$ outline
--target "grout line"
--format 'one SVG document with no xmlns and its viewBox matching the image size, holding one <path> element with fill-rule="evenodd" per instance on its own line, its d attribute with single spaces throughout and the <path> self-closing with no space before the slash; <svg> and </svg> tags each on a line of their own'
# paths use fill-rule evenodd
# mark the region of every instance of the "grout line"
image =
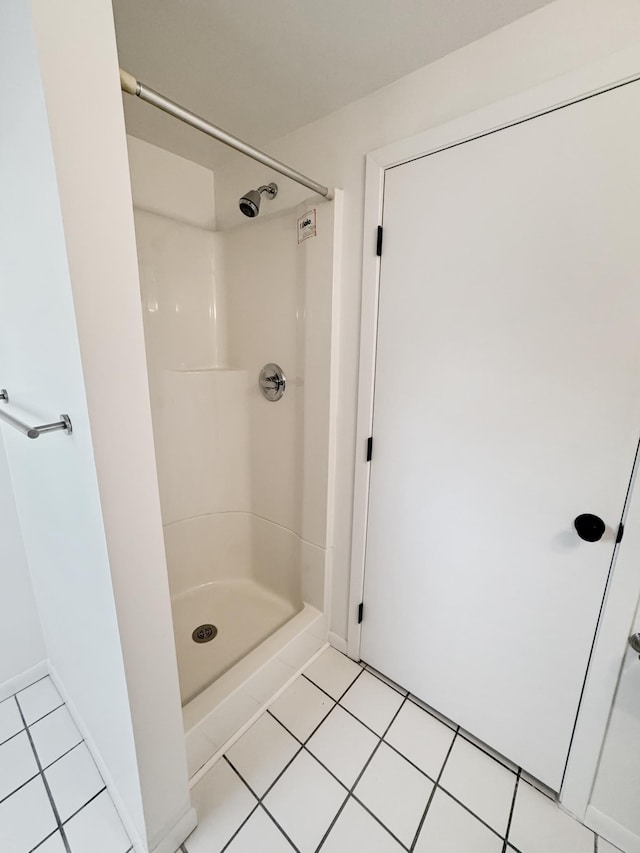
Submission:
<svg viewBox="0 0 640 853">
<path fill-rule="evenodd" d="M 459 732 L 459 726 L 458 726 L 455 733 L 437 777 L 436 782 L 429 797 L 422 816 L 420 820 L 410 847 L 410 851 L 414 851 L 425 821 L 429 809 L 433 800 L 445 767 L 450 756 Z"/>
<path fill-rule="evenodd" d="M 280 720 L 272 713 L 270 709 L 267 709 L 266 712 L 274 720 L 292 737 L 300 745 L 301 749 L 304 745 L 303 741 L 297 736 Z M 322 720 L 326 719 L 327 714 Z M 224 758 L 228 758 L 225 754 Z"/>
<path fill-rule="evenodd" d="M 460 800 L 448 790 L 439 784 L 436 787 L 450 798 L 481 823 L 495 835 L 504 842 L 506 841 L 506 836 L 502 835 L 469 807 L 465 803 Z"/>
<path fill-rule="evenodd" d="M 365 670 L 384 684 L 392 689 L 407 699 L 410 692 L 386 677 L 381 673 L 374 669 L 367 663 Z"/>
<path fill-rule="evenodd" d="M 223 853 L 233 841 L 252 816 L 260 807 L 260 803 L 256 802 L 255 806 L 251 808 L 250 812 L 233 833 L 231 836 L 221 849 L 221 853 Z M 246 782 L 240 777 L 242 782 L 246 785 Z M 231 768 L 237 773 L 234 767 Z M 253 791 L 250 792 L 253 794 Z"/>
<path fill-rule="evenodd" d="M 67 823 L 72 820 L 75 816 L 98 797 L 102 793 L 107 790 L 103 781 L 103 786 L 97 793 L 92 796 L 79 808 L 68 817 L 64 820 L 63 825 Z"/>
<path fill-rule="evenodd" d="M 49 840 L 56 834 L 60 831 L 57 826 L 56 829 L 40 842 L 39 841 L 38 845 L 30 850 L 29 853 L 35 853 Z"/>
<path fill-rule="evenodd" d="M 225 850 L 237 835 L 257 809 L 261 807 L 278 828 L 290 844 L 297 850 L 295 845 L 286 832 L 264 805 L 263 800 L 288 768 L 296 757 L 302 752 L 303 748 L 302 746 L 290 760 L 276 778 L 260 797 L 243 777 L 239 771 L 224 754 L 223 758 L 256 799 L 256 805 L 225 844 L 222 849 L 221 853 Z"/>
<path fill-rule="evenodd" d="M 303 747 L 304 751 L 314 759 L 325 771 L 329 773 L 332 777 L 348 794 L 350 790 L 348 786 L 344 782 L 338 778 L 332 770 L 328 767 L 309 750 L 305 747 Z"/>
<path fill-rule="evenodd" d="M 406 695 L 380 737 L 378 734 L 379 740 L 348 792 L 348 794 L 325 833 L 316 849 L 316 853 L 321 849 L 345 807 L 350 797 L 352 797 L 365 808 L 364 804 L 359 801 L 355 796 L 353 792 L 370 764 L 388 732 L 401 710 L 407 700 Z M 386 827 L 378 817 L 371 812 L 369 812 L 384 828 L 390 835 L 402 845 L 403 849 L 407 849 L 405 845 Z"/>
<path fill-rule="evenodd" d="M 31 687 L 49 677 L 50 677 L 48 671 L 45 675 L 41 676 L 37 679 L 25 687 L 22 688 L 15 693 L 10 696 L 17 697 L 21 693 L 27 690 Z"/>
<path fill-rule="evenodd" d="M 409 853 L 409 849 L 406 844 L 399 839 L 383 822 L 380 817 L 373 812 L 354 792 L 349 798 L 353 800 L 369 814 L 371 818 L 372 818 L 400 845 L 403 850 Z"/>
<path fill-rule="evenodd" d="M 533 782 L 528 780 L 525 776 L 526 771 L 521 768 L 521 781 L 526 784 L 540 794 L 558 806 L 558 800 L 556 796 L 552 796 Z"/>
<path fill-rule="evenodd" d="M 273 816 L 262 802 L 259 805 L 259 806 L 280 831 L 292 847 L 292 849 L 299 853 L 299 848 L 295 845 L 293 841 L 278 822 Z"/>
<path fill-rule="evenodd" d="M 304 747 L 308 743 L 325 721 L 332 713 L 339 704 L 333 699 L 334 703 L 327 713 L 323 717 L 306 738 L 302 742 Z"/>
<path fill-rule="evenodd" d="M 59 829 L 66 853 L 72 853 L 70 846 L 68 841 L 47 779 L 43 771 L 42 765 L 34 744 L 30 730 L 26 725 L 26 721 L 19 701 L 16 696 L 17 705 L 30 742 L 37 765 L 56 821 Z"/>
<path fill-rule="evenodd" d="M 297 757 L 304 749 L 303 744 L 287 763 L 277 776 L 260 797 L 226 756 L 222 756 L 227 762 L 243 783 L 257 800 L 257 806 L 262 806 L 269 816 L 289 841 L 295 847 L 288 835 L 273 816 L 264 805 L 263 800 L 269 793 Z M 248 818 L 240 825 L 239 829 L 247 822 Z M 251 812 L 255 811 L 255 807 Z M 236 832 L 233 837 L 238 833 Z"/>
<path fill-rule="evenodd" d="M 261 798 L 256 793 L 233 765 L 230 759 L 225 755 L 225 759 L 243 782 L 257 799 L 259 803 L 268 815 L 289 841 L 294 844 L 265 805 L 263 801 L 289 767 L 302 751 L 307 752 L 347 793 L 345 799 L 322 839 L 317 850 L 319 850 L 340 815 L 353 791 L 374 755 L 407 699 L 407 696 L 401 697 L 402 701 L 386 728 L 382 736 L 370 729 L 369 730 L 379 739 L 377 744 L 350 789 L 321 761 L 308 749 L 306 745 L 320 727 L 339 704 L 333 697 L 321 688 L 317 688 L 330 698 L 334 704 L 330 710 L 309 735 L 303 743 L 282 721 L 277 718 L 268 707 L 266 711 L 284 730 L 300 744 L 300 748 L 294 755 L 265 791 Z M 342 699 L 364 671 L 364 667 L 362 670 L 343 692 L 338 699 Z M 390 830 L 381 822 L 377 816 L 370 812 L 373 818 L 395 839 L 402 844 Z M 237 830 L 233 837 L 246 822 L 247 818 Z M 354 714 L 348 713 L 360 722 Z M 308 677 L 304 676 L 307 680 L 311 681 Z M 404 844 L 402 849 L 407 849 Z M 368 811 L 367 807 L 361 804 Z"/>
<path fill-rule="evenodd" d="M 43 772 L 49 769 L 56 763 L 86 742 L 82 740 L 70 748 L 65 752 L 49 764 L 43 768 Z"/>
<path fill-rule="evenodd" d="M 386 741 L 385 738 L 399 713 L 406 702 L 410 701 L 408 693 L 404 695 L 395 690 L 402 700 L 398 708 L 384 731 L 382 735 L 372 729 L 360 720 L 357 716 L 340 704 L 340 702 L 349 691 L 363 672 L 369 671 L 362 667 L 362 670 L 351 683 L 343 692 L 337 700 L 316 684 L 307 676 L 303 672 L 302 676 L 305 678 L 333 701 L 334 705 L 303 743 L 293 732 L 268 709 L 267 711 L 297 742 L 301 744 L 303 749 L 309 753 L 340 785 L 348 791 L 348 795 L 325 834 L 321 842 L 322 845 L 345 806 L 348 799 L 352 796 L 404 849 L 408 849 L 380 819 L 362 802 L 358 798 L 353 792 L 361 777 L 382 742 L 432 783 L 435 791 L 436 784 L 432 778 L 402 753 Z M 325 765 L 307 746 L 310 740 L 316 732 L 324 723 L 337 707 L 339 707 L 362 725 L 378 739 L 378 742 L 358 776 L 350 789 L 334 774 L 332 770 Z M 265 796 L 284 772 L 283 770 L 263 796 Z M 453 735 L 451 747 L 458 731 L 456 730 L 451 730 Z M 395 689 L 380 679 L 378 679 L 390 689 Z M 299 750 L 289 763 L 303 750 Z M 425 709 L 419 708 L 425 713 L 429 714 Z M 434 715 L 430 714 L 432 718 L 438 720 Z M 268 809 L 263 806 L 269 815 Z M 488 827 L 496 834 L 494 830 Z M 374 673 L 370 673 L 376 677 Z M 320 846 L 316 849 L 320 850 Z"/>
<path fill-rule="evenodd" d="M 338 703 L 341 709 L 347 713 L 350 716 L 357 721 L 378 738 L 380 737 L 380 734 L 374 730 L 360 719 L 359 717 L 347 708 L 342 705 Z"/>
<path fill-rule="evenodd" d="M 459 736 L 468 743 L 481 751 L 490 758 L 510 772 L 514 774 L 518 773 L 518 767 L 514 771 L 513 766 L 508 766 L 507 761 L 510 761 L 505 757 L 500 758 L 488 751 L 488 749 L 480 745 L 480 742 L 475 742 L 467 732 L 459 731 Z"/>
<path fill-rule="evenodd" d="M 352 712 L 340 704 L 340 700 L 346 695 L 350 688 L 344 691 L 339 700 L 336 700 L 327 693 L 322 688 L 318 688 L 326 695 L 333 699 L 336 704 L 334 706 L 324 718 L 303 744 L 306 749 L 306 745 L 320 727 L 328 718 L 335 709 L 336 707 L 340 707 L 340 709 L 346 713 L 355 720 L 377 738 L 386 737 L 391 724 L 389 726 L 385 732 L 385 734 L 381 736 L 379 733 L 371 728 Z M 413 767 L 429 780 L 429 781 L 434 782 L 433 778 L 423 770 L 410 759 L 399 750 L 391 744 L 385 740 L 385 745 L 406 761 Z M 336 778 L 332 771 L 328 768 L 324 764 L 311 750 L 308 750 L 313 757 L 320 762 L 325 769 L 326 769 Z M 299 743 L 303 743 L 300 740 L 281 723 L 287 732 L 297 739 Z M 420 708 L 423 712 L 429 714 L 431 717 L 439 722 L 441 722 L 433 715 L 421 708 Z M 408 700 L 406 701 L 411 701 L 408 694 L 403 697 Z M 455 730 L 450 729 L 454 738 L 455 738 Z M 359 676 L 359 674 L 354 681 L 351 686 L 353 685 Z M 272 714 L 273 718 L 277 720 L 277 718 Z M 398 714 L 401 709 L 402 705 L 398 710 Z M 392 724 L 395 720 L 395 716 L 394 715 L 394 720 L 392 720 Z M 308 677 L 307 680 L 311 680 Z M 343 785 L 345 784 L 341 782 Z M 369 670 L 364 670 L 367 671 Z M 311 682 L 314 683 L 316 682 Z M 389 686 L 391 685 L 386 685 Z M 399 691 L 394 691 L 397 692 Z M 411 703 L 414 704 L 416 703 Z M 415 706 L 418 707 L 420 706 Z"/>
<path fill-rule="evenodd" d="M 387 742 L 385 738 L 406 702 L 411 701 L 409 692 L 402 693 L 366 667 L 361 667 L 361 671 L 342 693 L 337 700 L 304 673 L 300 674 L 331 700 L 334 704 L 304 741 L 296 735 L 269 709 L 265 711 L 301 746 L 260 798 L 225 755 L 225 759 L 242 781 L 256 798 L 258 803 L 289 841 L 294 844 L 263 802 L 263 800 L 302 751 L 306 751 L 336 781 L 348 792 L 346 797 L 322 838 L 316 852 L 321 849 L 351 797 L 406 850 L 414 850 L 435 793 L 439 789 L 504 842 L 502 853 L 506 853 L 510 826 L 520 774 L 520 769 L 515 773 L 498 759 L 464 736 L 459 725 L 452 730 L 453 735 L 452 740 L 435 782 L 431 777 L 400 751 Z M 432 790 L 412 842 L 409 849 L 353 792 L 382 743 L 394 752 L 433 784 Z M 458 736 L 478 749 L 516 777 L 505 836 L 502 835 L 441 785 L 440 780 L 455 743 Z M 378 738 L 377 743 L 351 787 L 347 787 L 307 746 L 313 736 L 338 706 Z M 340 703 L 360 676 L 365 670 L 402 697 L 402 701 L 381 736 Z M 255 807 L 226 844 L 224 850 L 256 810 Z M 440 719 L 417 703 L 411 703 L 446 727 Z"/>
<path fill-rule="evenodd" d="M 319 689 L 323 693 L 331 699 L 334 704 L 318 724 L 311 732 L 303 742 L 297 735 L 296 735 L 280 720 L 268 708 L 266 712 L 281 725 L 283 729 L 295 739 L 307 753 L 325 769 L 345 790 L 350 791 L 346 784 L 338 778 L 333 771 L 329 768 L 313 753 L 308 749 L 307 744 L 319 729 L 338 706 L 340 701 L 356 682 L 362 673 L 361 671 L 340 695 L 339 699 L 337 700 L 313 682 L 306 676 L 302 672 L 302 676 Z M 265 792 L 264 797 L 275 784 L 283 773 L 281 773 Z M 368 727 L 365 727 L 371 731 L 377 738 L 381 738 L 379 734 Z M 298 750 L 289 763 L 290 764 L 302 750 Z M 359 722 L 358 718 L 350 712 L 347 712 Z M 400 709 L 393 715 L 396 716 Z M 340 706 L 345 711 L 347 710 Z"/>
<path fill-rule="evenodd" d="M 261 701 L 255 713 L 228 738 L 220 746 L 189 778 L 189 785 L 190 791 L 194 788 L 236 742 L 256 723 L 269 707 L 273 706 L 288 690 L 300 676 L 302 672 L 318 659 L 329 647 L 328 643 L 324 643 L 303 665 L 294 670 L 292 675 L 286 681 L 275 693 L 264 701 Z"/>
<path fill-rule="evenodd" d="M 318 731 L 319 729 L 330 716 L 334 713 L 335 709 L 339 707 L 337 702 L 335 703 L 328 713 L 324 716 L 320 723 L 315 727 L 303 743 L 303 747 L 312 755 L 314 754 L 308 749 L 307 745 Z"/>
<path fill-rule="evenodd" d="M 256 800 L 255 806 L 250 810 L 253 812 L 260 802 L 260 797 L 249 783 L 244 778 L 228 757 L 224 754 L 223 759 L 229 766 L 247 788 Z M 284 768 L 288 767 L 293 759 L 291 759 Z M 249 818 L 247 816 L 241 825 Z M 299 753 L 299 749 L 295 755 Z"/>
<path fill-rule="evenodd" d="M 359 664 L 362 670 L 367 672 L 375 677 L 384 684 L 408 700 L 411 704 L 427 714 L 434 719 L 454 732 L 458 731 L 460 727 L 452 721 L 440 715 L 433 709 L 431 710 L 415 696 L 407 690 L 399 685 L 394 686 L 396 683 L 390 680 L 386 681 L 382 674 L 371 668 L 369 664 L 362 661 Z M 302 675 L 330 698 L 334 698 L 308 676 L 303 671 Z M 377 736 L 380 736 L 349 710 L 343 706 L 340 707 L 364 725 Z M 350 688 L 360 676 L 363 673 L 359 673 L 351 684 L 336 701 L 340 703 Z M 494 756 L 490 756 L 496 760 Z"/>
<path fill-rule="evenodd" d="M 285 730 L 292 737 L 301 745 L 301 749 L 294 755 L 289 764 L 303 751 L 309 755 L 342 787 L 349 793 L 351 792 L 350 788 L 319 758 L 308 748 L 306 744 L 317 730 L 328 718 L 338 706 L 337 702 L 329 713 L 323 719 L 309 737 L 306 742 L 302 742 L 279 720 L 275 716 L 274 718 Z M 274 781 L 269 787 L 268 791 L 265 791 L 264 797 L 268 793 L 278 780 L 284 771 Z M 370 730 L 379 740 L 380 735 Z"/>
<path fill-rule="evenodd" d="M 320 841 L 315 853 L 321 850 L 350 799 L 355 800 L 405 851 L 414 851 L 436 792 L 440 790 L 503 841 L 502 853 L 519 853 L 509 840 L 518 789 L 521 780 L 526 782 L 521 768 L 514 769 L 498 757 L 491 753 L 478 742 L 474 742 L 469 734 L 463 731 L 460 726 L 444 720 L 402 688 L 386 681 L 377 671 L 370 669 L 367 664 L 360 662 L 360 671 L 337 699 L 326 691 L 304 672 L 299 674 L 331 700 L 333 704 L 321 720 L 304 740 L 296 735 L 267 707 L 264 711 L 293 738 L 300 747 L 259 798 L 225 753 L 224 758 L 242 782 L 257 800 L 256 805 L 224 846 L 224 851 L 260 807 L 298 853 L 298 849 L 263 801 L 298 756 L 305 751 L 348 793 Z M 354 792 L 382 743 L 403 759 L 432 783 L 433 787 L 410 847 L 403 843 L 383 822 Z M 515 776 L 514 788 L 504 837 L 439 783 L 458 737 L 482 752 L 502 767 Z M 343 782 L 308 748 L 307 744 L 338 706 L 369 731 L 379 740 L 350 788 Z M 452 731 L 453 737 L 435 783 L 432 778 L 405 755 L 384 739 L 407 701 Z M 381 736 L 352 712 L 340 704 L 364 671 L 368 672 L 400 696 L 402 701 Z M 594 832 L 594 853 L 598 853 L 598 836 Z M 180 852 L 188 853 L 185 845 L 181 845 Z"/>
<path fill-rule="evenodd" d="M 24 731 L 24 726 L 23 724 L 23 728 L 16 732 L 12 735 L 4 740 L 5 741 L 0 742 L 0 747 L 15 737 L 23 731 Z M 5 701 L 7 702 L 11 699 L 13 699 L 16 707 L 19 713 L 20 712 L 17 700 L 16 695 L 13 695 L 4 700 L 0 704 L 1 706 Z M 21 719 L 24 724 L 24 720 L 21 714 Z"/>
<path fill-rule="evenodd" d="M 292 732 L 267 708 L 267 712 L 275 719 L 300 743 L 305 746 L 337 706 L 347 693 L 360 677 L 364 670 L 362 670 L 353 680 L 337 699 L 336 699 L 319 686 L 303 673 L 300 675 L 304 678 L 325 695 L 332 701 L 333 705 L 307 737 L 303 741 Z"/>
<path fill-rule="evenodd" d="M 409 691 L 408 699 L 411 704 L 423 711 L 454 732 L 458 730 L 459 726 L 452 721 L 429 706 Z"/>
<path fill-rule="evenodd" d="M 5 740 L 1 742 L 0 743 L 0 748 L 11 741 L 13 739 L 17 737 L 25 731 L 24 727 L 17 732 L 12 735 Z"/>
<path fill-rule="evenodd" d="M 521 776 L 521 770 L 519 769 L 516 776 L 516 780 L 508 820 L 504 838 L 503 853 L 507 853 L 507 844 L 513 816 L 514 812 L 515 806 L 519 783 Z"/>
<path fill-rule="evenodd" d="M 65 707 L 65 703 L 63 701 L 61 704 L 50 710 L 44 714 L 40 717 L 26 725 L 26 720 L 25 723 L 26 727 L 29 728 L 35 725 L 56 711 L 61 709 L 61 708 Z"/>
<path fill-rule="evenodd" d="M 38 769 L 35 774 L 28 779 L 23 782 L 14 789 L 7 795 L 0 800 L 0 804 L 4 803 L 8 799 L 27 785 L 35 779 L 40 775 L 40 771 Z"/>
<path fill-rule="evenodd" d="M 38 683 L 50 677 L 49 672 L 37 679 L 33 682 L 25 687 L 24 687 L 19 690 L 14 694 L 11 694 L 12 697 L 17 698 L 18 695 L 24 692 Z M 6 698 L 11 698 L 10 696 Z"/>
<path fill-rule="evenodd" d="M 355 714 L 347 708 L 341 704 L 342 700 L 351 688 L 360 677 L 361 673 L 356 676 L 354 680 L 349 686 L 341 695 L 337 700 L 328 693 L 322 688 L 320 687 L 307 676 L 303 673 L 302 675 L 322 692 L 327 696 L 332 699 L 335 704 L 340 706 L 341 709 L 350 716 L 363 726 L 370 732 L 375 735 L 376 739 L 381 737 L 379 733 L 371 728 L 371 727 L 364 722 Z M 401 698 L 405 698 L 410 701 L 408 695 L 399 694 Z M 333 707 L 330 712 L 325 717 L 322 722 L 325 720 L 334 709 Z M 319 726 L 312 733 L 307 740 L 311 738 Z M 397 752 L 397 750 L 389 744 L 386 744 L 389 746 Z M 438 719 L 434 715 L 430 714 L 433 718 L 437 720 Z M 363 672 L 368 671 L 363 666 Z M 395 689 L 394 692 L 399 693 Z M 394 689 L 391 686 L 390 689 Z M 428 711 L 424 713 L 429 713 Z M 273 717 L 276 719 L 278 718 Z M 384 683 L 386 682 L 381 682 Z M 388 686 L 390 685 L 385 685 Z M 414 704 L 416 703 L 411 703 Z M 420 706 L 415 706 L 418 707 Z M 420 709 L 423 710 L 425 709 Z"/>
<path fill-rule="evenodd" d="M 344 788 L 348 791 L 348 787 L 319 759 L 308 749 L 305 741 L 304 743 L 279 720 L 273 717 L 297 743 L 300 744 L 300 748 L 288 763 L 284 769 L 272 783 L 263 795 L 263 799 L 272 788 L 292 762 L 300 753 L 304 751 L 318 763 Z M 313 734 L 331 714 L 334 709 L 332 708 L 330 712 L 325 716 L 321 722 L 307 739 L 308 742 Z"/>
<path fill-rule="evenodd" d="M 288 728 L 283 722 L 272 713 L 270 709 L 266 708 L 265 712 L 292 737 L 293 737 L 300 746 L 303 746 L 303 742 L 295 735 Z"/>
<path fill-rule="evenodd" d="M 337 699 L 329 693 L 322 687 L 318 684 L 303 671 L 300 675 L 312 684 L 323 693 L 331 698 L 336 703 L 341 701 L 349 690 L 351 689 L 361 676 L 365 670 L 363 667 L 353 679 L 346 688 L 342 692 Z"/>
<path fill-rule="evenodd" d="M 417 765 L 410 759 L 399 750 L 385 740 L 384 741 L 385 745 L 403 759 L 422 775 L 435 785 L 436 783 L 434 779 Z M 455 737 L 451 740 L 455 739 Z"/>
</svg>

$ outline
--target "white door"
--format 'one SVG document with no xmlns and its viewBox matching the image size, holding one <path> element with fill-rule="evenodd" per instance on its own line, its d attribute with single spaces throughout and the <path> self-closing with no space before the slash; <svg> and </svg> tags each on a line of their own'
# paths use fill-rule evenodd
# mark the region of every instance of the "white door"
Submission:
<svg viewBox="0 0 640 853">
<path fill-rule="evenodd" d="M 637 82 L 386 171 L 371 474 L 361 657 L 556 790 L 560 786 L 640 430 L 640 86 Z M 587 543 L 576 534 L 574 519 L 584 513 L 596 514 L 607 526 L 601 540 Z"/>
</svg>

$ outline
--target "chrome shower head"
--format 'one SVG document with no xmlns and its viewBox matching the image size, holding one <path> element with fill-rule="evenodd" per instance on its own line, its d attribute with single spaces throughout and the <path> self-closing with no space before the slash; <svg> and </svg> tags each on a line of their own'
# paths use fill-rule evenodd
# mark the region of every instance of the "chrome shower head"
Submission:
<svg viewBox="0 0 640 853">
<path fill-rule="evenodd" d="M 261 198 L 260 193 L 256 190 L 250 190 L 239 200 L 239 206 L 242 213 L 247 217 L 252 218 L 258 215 L 259 211 Z"/>
<path fill-rule="evenodd" d="M 242 213 L 249 218 L 253 218 L 257 216 L 259 212 L 261 199 L 261 194 L 265 193 L 269 199 L 275 198 L 278 192 L 278 186 L 273 182 L 268 185 L 262 185 L 256 190 L 250 190 L 241 197 L 239 201 L 239 207 Z"/>
</svg>

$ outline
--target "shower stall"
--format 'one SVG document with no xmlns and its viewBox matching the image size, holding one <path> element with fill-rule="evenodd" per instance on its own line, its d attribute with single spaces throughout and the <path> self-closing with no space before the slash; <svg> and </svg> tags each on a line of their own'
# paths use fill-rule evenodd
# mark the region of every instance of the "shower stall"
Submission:
<svg viewBox="0 0 640 853">
<path fill-rule="evenodd" d="M 329 201 L 316 196 L 299 205 L 282 207 L 286 189 L 280 186 L 280 206 L 274 210 L 269 172 L 256 194 L 260 216 L 247 220 L 238 209 L 236 224 L 222 232 L 214 230 L 213 172 L 132 136 L 128 139 L 155 447 L 189 768 L 193 776 L 326 641 L 331 542 L 331 502 L 333 471 L 332 418 L 336 363 L 334 314 L 340 197 Z M 316 227 L 300 235 L 298 227 L 312 217 Z"/>
</svg>

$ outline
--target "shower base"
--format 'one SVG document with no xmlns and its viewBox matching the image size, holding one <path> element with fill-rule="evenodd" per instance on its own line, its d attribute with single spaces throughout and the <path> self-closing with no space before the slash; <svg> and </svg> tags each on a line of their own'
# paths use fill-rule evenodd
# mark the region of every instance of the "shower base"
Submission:
<svg viewBox="0 0 640 853">
<path fill-rule="evenodd" d="M 302 609 L 302 604 L 296 607 L 291 601 L 277 595 L 253 580 L 245 579 L 215 581 L 186 591 L 173 598 L 172 607 L 182 705 L 190 702 L 217 679 L 288 621 Z M 210 642 L 196 643 L 192 637 L 194 630 L 204 624 L 214 625 L 218 632 Z"/>
<path fill-rule="evenodd" d="M 328 626 L 324 614 L 306 602 L 300 611 L 231 667 L 183 708 L 183 716 L 188 769 L 192 786 L 200 778 L 230 744 L 255 720 L 277 693 L 294 680 L 301 667 L 307 664 L 310 658 L 327 644 Z"/>
</svg>

